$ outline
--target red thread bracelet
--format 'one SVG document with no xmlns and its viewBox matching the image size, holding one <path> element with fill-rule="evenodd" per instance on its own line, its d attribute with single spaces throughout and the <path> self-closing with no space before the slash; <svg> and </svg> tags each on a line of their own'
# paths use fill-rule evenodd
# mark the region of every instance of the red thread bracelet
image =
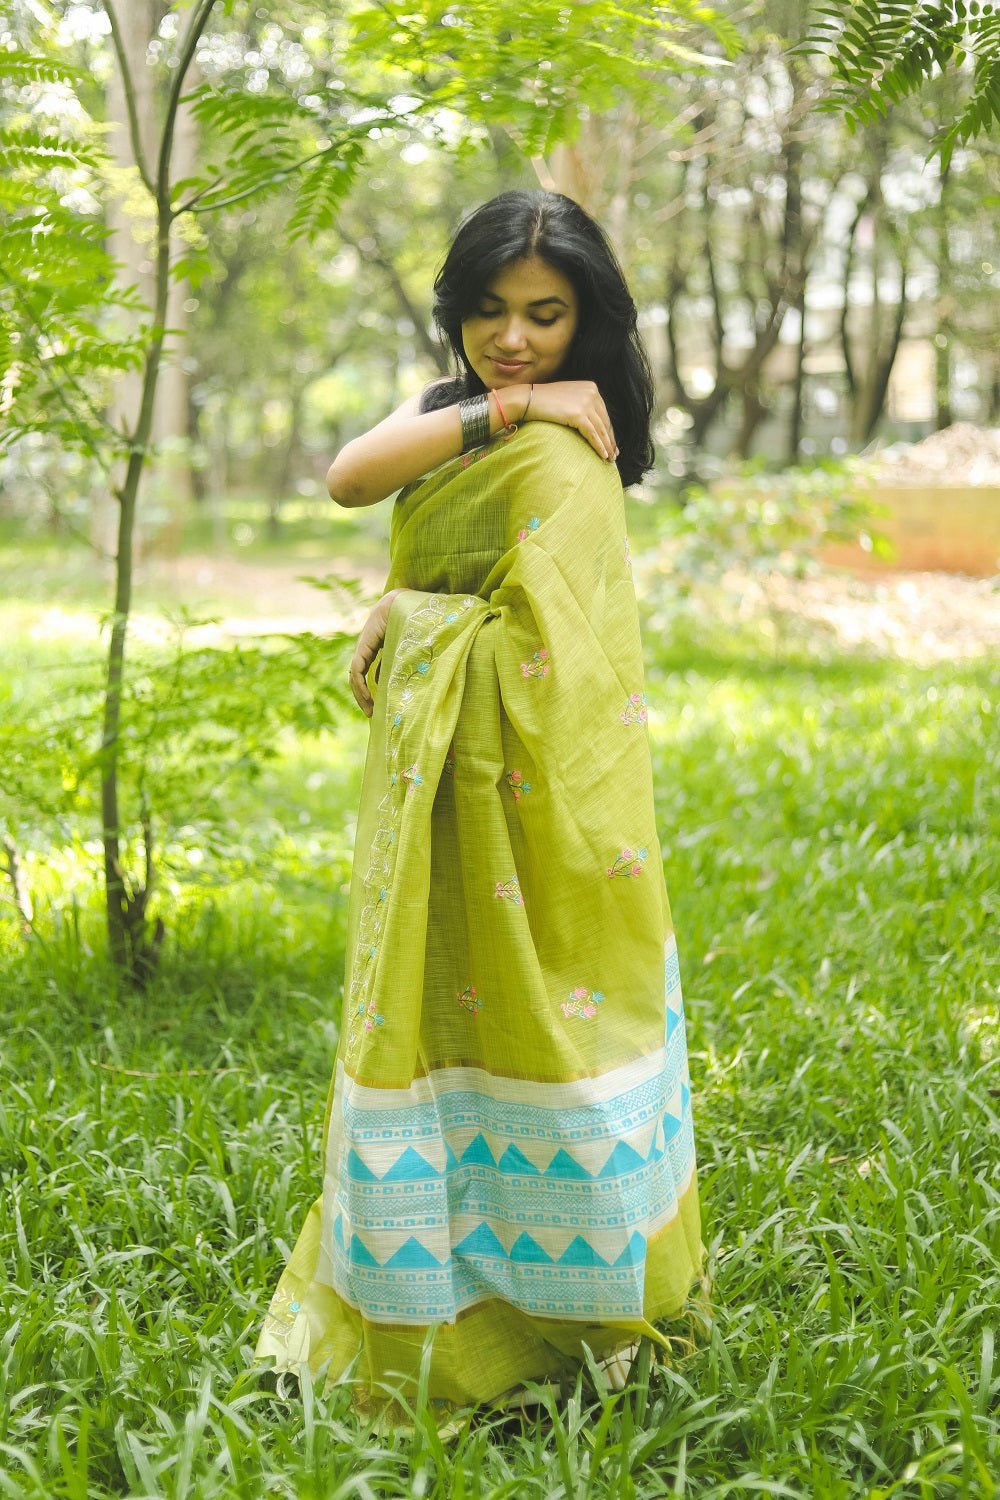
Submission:
<svg viewBox="0 0 1000 1500">
<path fill-rule="evenodd" d="M 491 393 L 496 403 L 497 409 L 503 425 L 504 431 L 509 432 L 516 429 L 508 421 L 503 409 L 496 389 L 491 389 Z"/>
</svg>

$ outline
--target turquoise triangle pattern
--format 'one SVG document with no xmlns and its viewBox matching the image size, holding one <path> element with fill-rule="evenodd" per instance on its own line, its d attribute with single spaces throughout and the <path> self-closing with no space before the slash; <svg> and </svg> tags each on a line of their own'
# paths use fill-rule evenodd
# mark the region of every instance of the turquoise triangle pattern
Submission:
<svg viewBox="0 0 1000 1500">
<path fill-rule="evenodd" d="M 416 1151 L 411 1147 L 407 1147 L 382 1178 L 382 1182 L 424 1180 L 430 1178 L 440 1178 L 441 1174 L 433 1167 Z"/>
<path fill-rule="evenodd" d="M 470 1141 L 460 1157 L 461 1164 L 474 1164 L 495 1167 L 496 1162 L 482 1133 L 478 1133 Z"/>
<path fill-rule="evenodd" d="M 563 1149 L 561 1147 L 553 1157 L 543 1177 L 589 1181 L 593 1180 L 592 1174 Z"/>
<path fill-rule="evenodd" d="M 514 1242 L 509 1257 L 512 1262 L 527 1264 L 553 1264 L 553 1257 L 546 1252 L 529 1233 L 522 1232 Z"/>
<path fill-rule="evenodd" d="M 375 1182 L 379 1180 L 375 1173 L 369 1168 L 352 1148 L 348 1155 L 346 1166 L 346 1175 L 351 1179 L 356 1181 Z"/>
<path fill-rule="evenodd" d="M 498 1165 L 501 1171 L 514 1175 L 532 1175 L 537 1177 L 541 1175 L 539 1168 L 527 1158 L 517 1146 L 512 1145 L 507 1147 L 500 1159 Z"/>
<path fill-rule="evenodd" d="M 379 1268 L 379 1263 L 362 1241 L 357 1235 L 353 1235 L 350 1244 L 349 1259 L 353 1266 L 363 1266 L 369 1268 Z"/>
<path fill-rule="evenodd" d="M 646 1166 L 646 1159 L 625 1141 L 619 1141 L 615 1146 L 605 1165 L 598 1174 L 598 1178 L 611 1178 L 629 1174 Z"/>
<path fill-rule="evenodd" d="M 412 1235 L 384 1264 L 384 1269 L 441 1269 L 441 1263 Z M 373 1260 L 372 1264 L 379 1264 Z"/>
<path fill-rule="evenodd" d="M 506 1258 L 507 1254 L 502 1244 L 489 1226 L 483 1221 L 458 1244 L 454 1248 L 454 1255 L 459 1256 L 482 1256 Z"/>
<path fill-rule="evenodd" d="M 592 1267 L 608 1267 L 608 1262 L 596 1253 L 593 1247 L 582 1236 L 576 1235 L 559 1257 L 556 1263 L 561 1266 Z"/>
<path fill-rule="evenodd" d="M 638 1267 L 644 1263 L 646 1251 L 646 1241 L 638 1231 L 633 1231 L 625 1248 L 613 1263 L 614 1268 Z"/>
</svg>

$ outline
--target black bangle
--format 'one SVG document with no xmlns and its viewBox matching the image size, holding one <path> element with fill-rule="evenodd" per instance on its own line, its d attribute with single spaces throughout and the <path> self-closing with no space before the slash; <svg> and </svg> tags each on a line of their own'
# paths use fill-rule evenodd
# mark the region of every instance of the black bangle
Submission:
<svg viewBox="0 0 1000 1500">
<path fill-rule="evenodd" d="M 490 435 L 490 419 L 488 395 L 480 395 L 462 400 L 458 403 L 462 432 L 462 453 L 488 442 Z"/>
</svg>

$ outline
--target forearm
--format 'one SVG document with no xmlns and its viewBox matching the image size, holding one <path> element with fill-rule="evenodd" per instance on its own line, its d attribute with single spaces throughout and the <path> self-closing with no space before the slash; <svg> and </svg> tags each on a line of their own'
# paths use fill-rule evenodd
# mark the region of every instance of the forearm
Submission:
<svg viewBox="0 0 1000 1500">
<path fill-rule="evenodd" d="M 332 498 L 344 507 L 361 507 L 374 504 L 462 452 L 462 430 L 458 404 L 437 410 L 408 416 L 395 414 L 343 448 L 328 471 L 327 484 Z M 520 420 L 529 399 L 529 386 L 511 386 L 502 392 L 501 401 L 508 421 Z M 489 401 L 490 431 L 492 436 L 502 430 L 503 425 L 495 399 Z"/>
</svg>

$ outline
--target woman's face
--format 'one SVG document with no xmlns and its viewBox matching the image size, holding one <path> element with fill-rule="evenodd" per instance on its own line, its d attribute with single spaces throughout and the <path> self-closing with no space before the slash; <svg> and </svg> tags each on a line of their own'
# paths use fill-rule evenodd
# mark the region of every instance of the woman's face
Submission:
<svg viewBox="0 0 1000 1500">
<path fill-rule="evenodd" d="M 486 285 L 478 308 L 462 325 L 463 345 L 469 364 L 488 390 L 521 383 L 540 383 L 556 378 L 576 332 L 578 317 L 578 300 L 573 286 L 563 273 L 534 256 L 504 266 Z"/>
</svg>

